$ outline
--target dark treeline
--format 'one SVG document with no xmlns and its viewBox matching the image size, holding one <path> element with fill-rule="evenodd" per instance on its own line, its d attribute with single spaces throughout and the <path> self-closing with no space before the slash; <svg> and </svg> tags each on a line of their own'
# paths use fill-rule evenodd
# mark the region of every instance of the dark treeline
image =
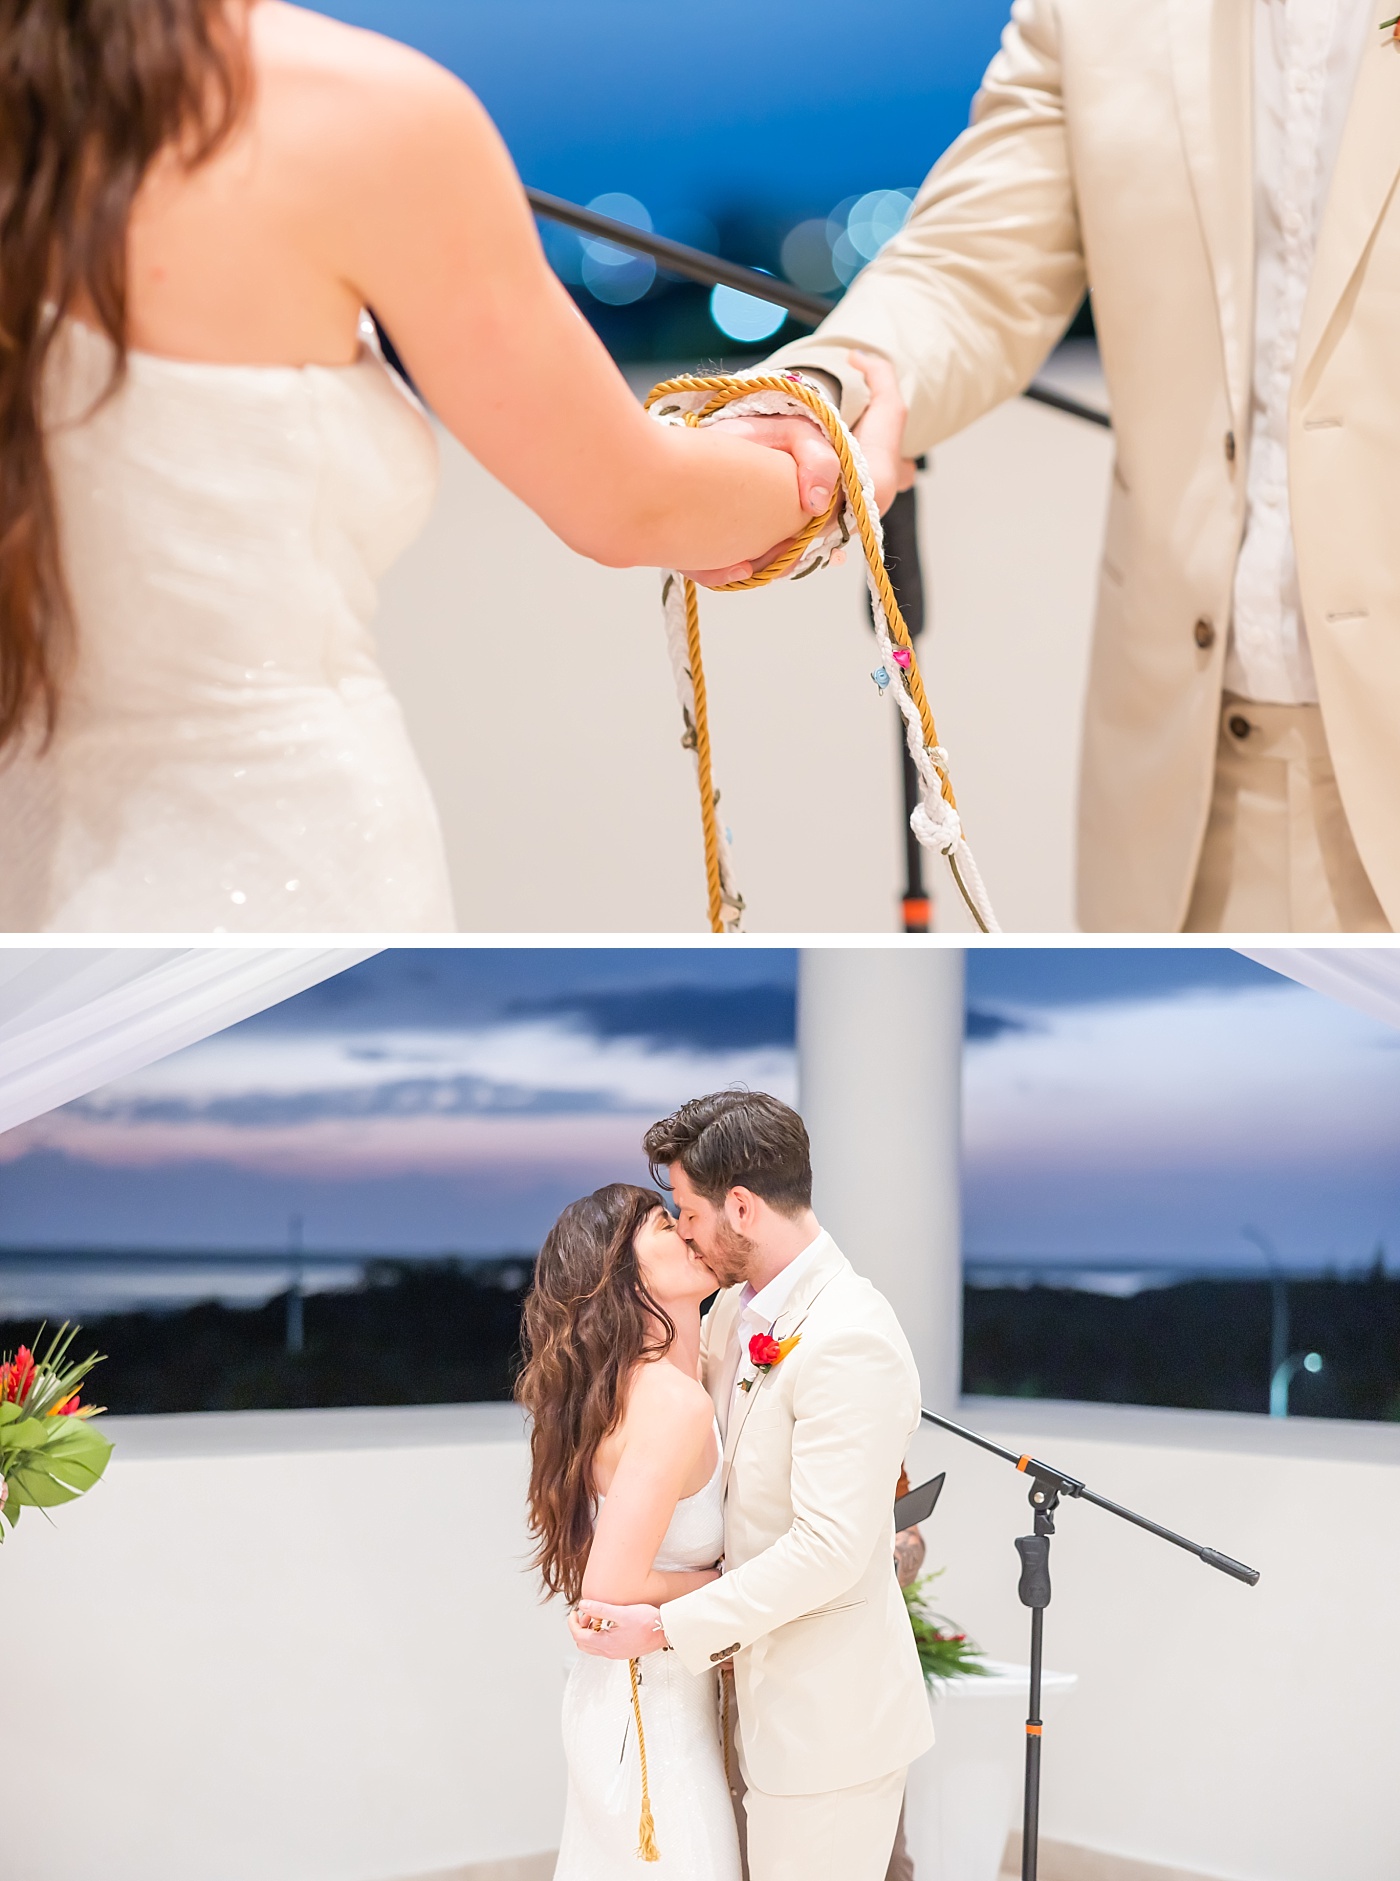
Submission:
<svg viewBox="0 0 1400 1881">
<path fill-rule="evenodd" d="M 302 1350 L 288 1350 L 295 1314 L 284 1294 L 255 1309 L 205 1303 L 170 1312 L 137 1311 L 87 1319 L 78 1346 L 108 1353 L 92 1394 L 116 1413 L 451 1402 L 507 1398 L 519 1360 L 519 1317 L 530 1261 L 522 1255 L 483 1265 L 380 1261 L 356 1288 L 307 1295 L 302 1303 Z M 1268 1409 L 1271 1303 L 1267 1281 L 1192 1281 L 1120 1298 L 1069 1289 L 968 1287 L 964 1297 L 964 1389 L 970 1393 L 1261 1412 Z M 1299 1279 L 1288 1284 L 1291 1351 L 1317 1350 L 1325 1360 L 1323 1373 L 1295 1378 L 1289 1407 L 1294 1415 L 1400 1420 L 1400 1280 L 1377 1273 L 1363 1279 Z M 35 1322 L 0 1321 L 0 1353 L 34 1340 Z"/>
<path fill-rule="evenodd" d="M 1253 1412 L 1268 1411 L 1272 1298 L 1268 1281 L 1195 1280 L 1119 1298 L 1064 1288 L 965 1288 L 963 1390 L 973 1393 Z M 1400 1418 L 1400 1280 L 1377 1271 L 1366 1277 L 1301 1279 L 1288 1282 L 1290 1352 L 1317 1351 L 1325 1362 L 1321 1374 L 1298 1373 L 1290 1389 L 1289 1414 L 1376 1420 Z"/>
<path fill-rule="evenodd" d="M 509 1398 L 518 1360 L 520 1308 L 529 1272 L 529 1256 L 481 1267 L 441 1263 L 377 1262 L 355 1288 L 307 1294 L 301 1302 L 302 1350 L 289 1350 L 289 1301 L 286 1293 L 255 1309 L 207 1302 L 168 1312 L 142 1311 L 86 1317 L 74 1351 L 101 1350 L 108 1358 L 93 1377 L 89 1396 L 115 1413 L 136 1413 L 459 1402 Z M 0 1321 L 0 1353 L 34 1340 L 35 1322 Z"/>
</svg>

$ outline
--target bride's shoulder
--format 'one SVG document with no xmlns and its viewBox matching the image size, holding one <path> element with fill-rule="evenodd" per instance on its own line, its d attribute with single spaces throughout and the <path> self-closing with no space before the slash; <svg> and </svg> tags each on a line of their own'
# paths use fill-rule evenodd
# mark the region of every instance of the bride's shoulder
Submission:
<svg viewBox="0 0 1400 1881">
<path fill-rule="evenodd" d="M 481 112 L 468 88 L 445 67 L 405 43 L 280 0 L 260 0 L 250 11 L 250 40 L 255 74 L 262 88 L 294 96 L 300 108 L 342 120 L 347 131 L 363 135 L 403 118 L 422 123 Z M 308 127 L 302 118 L 297 127 L 304 135 Z"/>
<path fill-rule="evenodd" d="M 634 1368 L 628 1387 L 624 1426 L 653 1433 L 663 1424 L 674 1439 L 691 1435 L 701 1436 L 709 1431 L 714 1415 L 713 1405 L 708 1393 L 698 1380 L 687 1376 L 674 1365 L 663 1361 L 642 1362 Z"/>
</svg>

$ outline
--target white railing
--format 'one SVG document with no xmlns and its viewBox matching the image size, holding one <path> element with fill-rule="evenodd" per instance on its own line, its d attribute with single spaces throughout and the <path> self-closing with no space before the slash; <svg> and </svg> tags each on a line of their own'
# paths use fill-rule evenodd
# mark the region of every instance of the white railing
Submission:
<svg viewBox="0 0 1400 1881">
<path fill-rule="evenodd" d="M 5 1734 L 5 1875 L 35 1881 L 401 1881 L 436 1873 L 529 1881 L 548 1875 L 563 1806 L 557 1711 L 568 1648 L 557 1610 L 539 1606 L 524 1566 L 522 1428 L 511 1406 L 112 1419 L 117 1449 L 107 1482 L 48 1526 L 31 1511 L 0 1553 L 0 1665 L 12 1723 Z M 1044 1833 L 1054 1845 L 1106 1851 L 1150 1866 L 1092 1873 L 1171 1871 L 1241 1881 L 1391 1881 L 1400 1868 L 1400 1834 L 1391 1800 L 1400 1633 L 1394 1622 L 1393 1564 L 1400 1555 L 1400 1428 L 966 1399 L 959 1416 L 1262 1568 L 1260 1587 L 1247 1590 L 1079 1503 L 1061 1508 L 1046 1663 L 1080 1676 L 1045 1737 Z M 1011 1538 L 1028 1530 L 1023 1478 L 950 1439 L 920 1436 L 914 1469 L 948 1468 L 948 1486 L 927 1531 L 931 1564 L 947 1564 L 938 1599 L 997 1658 L 1024 1662 L 1026 1629 Z"/>
</svg>

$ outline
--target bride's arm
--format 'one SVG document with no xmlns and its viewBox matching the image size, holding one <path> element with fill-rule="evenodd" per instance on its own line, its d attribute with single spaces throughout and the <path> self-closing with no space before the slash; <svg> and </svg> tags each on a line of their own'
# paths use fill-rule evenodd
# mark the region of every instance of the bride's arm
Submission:
<svg viewBox="0 0 1400 1881">
<path fill-rule="evenodd" d="M 381 317 L 430 407 L 467 448 L 572 547 L 604 564 L 715 567 L 743 561 L 797 531 L 805 521 L 793 458 L 724 435 L 727 426 L 699 432 L 660 426 L 648 416 L 550 268 L 512 162 L 487 113 L 463 85 L 431 62 L 366 35 L 374 54 L 347 76 L 342 110 L 325 156 L 327 203 L 323 240 L 337 271 Z M 824 511 L 830 492 L 812 492 L 811 511 Z"/>
<path fill-rule="evenodd" d="M 665 1362 L 641 1366 L 632 1385 L 622 1427 L 620 1454 L 599 1515 L 583 1581 L 582 1596 L 614 1603 L 658 1605 L 715 1579 L 714 1571 L 656 1572 L 652 1566 L 678 1501 L 703 1461 L 713 1428 L 713 1405 L 702 1387 Z"/>
<path fill-rule="evenodd" d="M 719 1568 L 715 1567 L 688 1571 L 652 1571 L 647 1578 L 648 1591 L 642 1598 L 644 1604 L 661 1606 L 710 1583 L 719 1578 Z"/>
</svg>

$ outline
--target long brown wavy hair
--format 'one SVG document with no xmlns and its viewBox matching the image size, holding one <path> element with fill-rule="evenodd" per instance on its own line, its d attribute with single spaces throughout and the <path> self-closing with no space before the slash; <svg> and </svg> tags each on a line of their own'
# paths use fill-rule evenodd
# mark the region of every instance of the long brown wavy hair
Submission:
<svg viewBox="0 0 1400 1881">
<path fill-rule="evenodd" d="M 537 1544 L 533 1559 L 549 1594 L 562 1594 L 571 1604 L 579 1598 L 591 1541 L 596 1502 L 592 1467 L 600 1443 L 621 1421 L 626 1383 L 637 1361 L 662 1357 L 676 1336 L 674 1324 L 645 1288 L 633 1244 L 638 1229 L 664 1201 L 659 1192 L 619 1182 L 569 1204 L 544 1240 L 524 1308 L 524 1362 L 515 1393 L 532 1418 L 529 1523 Z"/>
<path fill-rule="evenodd" d="M 112 391 L 126 366 L 127 232 L 134 199 L 152 163 L 166 148 L 176 148 L 190 168 L 208 158 L 234 128 L 247 95 L 249 70 L 244 33 L 222 0 L 0 0 L 0 747 L 17 734 L 33 709 L 41 710 L 46 734 L 54 729 L 61 664 L 71 648 L 74 621 L 63 575 L 58 519 L 43 437 L 43 370 L 60 321 L 85 302 L 117 349 Z"/>
</svg>

